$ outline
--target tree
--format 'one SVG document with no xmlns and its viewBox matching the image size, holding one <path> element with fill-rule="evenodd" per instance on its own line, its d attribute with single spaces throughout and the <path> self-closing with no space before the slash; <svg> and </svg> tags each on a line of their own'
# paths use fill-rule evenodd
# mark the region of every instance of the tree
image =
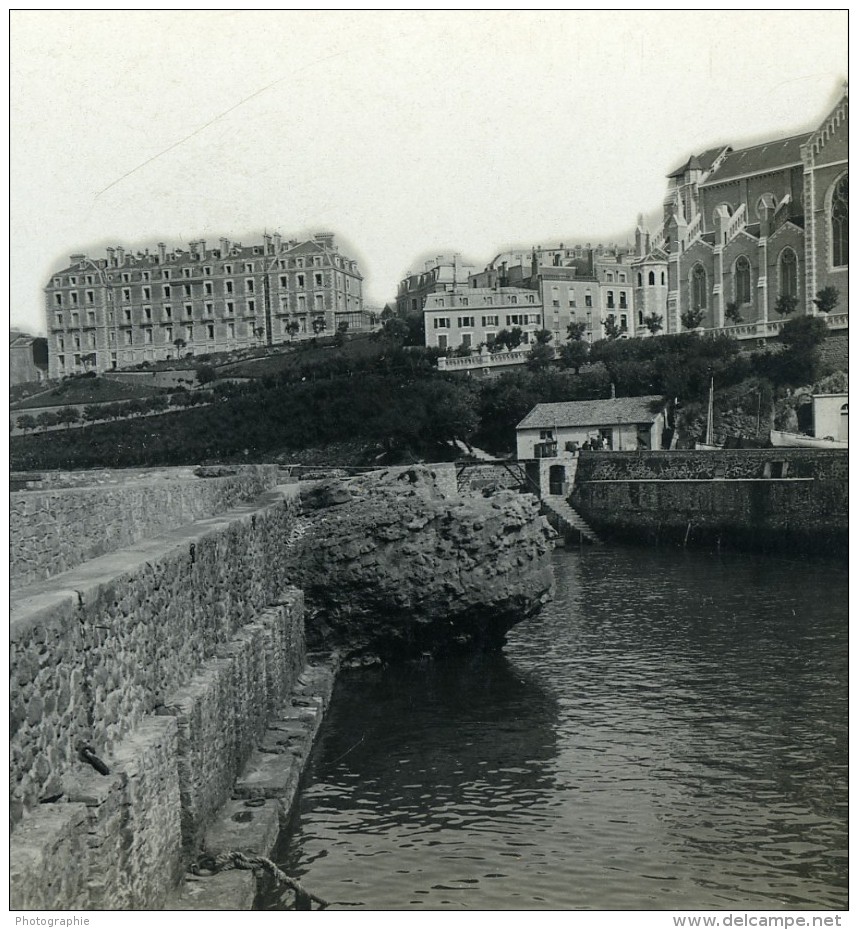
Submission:
<svg viewBox="0 0 858 930">
<path fill-rule="evenodd" d="M 69 429 L 73 423 L 77 423 L 80 419 L 80 414 L 76 407 L 64 407 L 59 411 L 57 413 L 57 422 L 66 424 Z"/>
<path fill-rule="evenodd" d="M 589 347 L 586 342 L 579 340 L 573 340 L 563 345 L 560 349 L 559 359 L 561 367 L 573 369 L 577 376 L 581 366 L 587 361 L 589 353 Z"/>
<path fill-rule="evenodd" d="M 392 316 L 384 321 L 381 331 L 380 331 L 383 338 L 402 343 L 405 341 L 409 333 L 409 328 L 407 322 L 399 317 Z"/>
<path fill-rule="evenodd" d="M 543 345 L 547 346 L 549 342 L 553 339 L 553 334 L 549 331 L 545 329 L 536 331 L 534 335 L 536 345 Z"/>
<path fill-rule="evenodd" d="M 509 352 L 521 345 L 524 335 L 522 330 L 518 327 L 513 327 L 511 330 L 503 329 L 496 334 L 494 343 L 492 347 L 492 351 L 499 351 L 506 348 Z"/>
<path fill-rule="evenodd" d="M 586 331 L 586 326 L 585 322 L 573 321 L 567 325 L 567 336 L 569 341 L 581 341 Z"/>
<path fill-rule="evenodd" d="M 320 316 L 315 316 L 312 322 L 313 333 L 318 334 L 322 332 L 326 329 L 326 323 L 324 317 Z"/>
<path fill-rule="evenodd" d="M 201 365 L 196 370 L 196 377 L 199 384 L 205 384 L 210 383 L 216 379 L 217 375 L 215 368 L 210 365 Z"/>
<path fill-rule="evenodd" d="M 347 320 L 341 320 L 337 326 L 337 332 L 340 333 L 345 334 L 349 328 L 349 324 Z"/>
<path fill-rule="evenodd" d="M 554 359 L 554 350 L 545 342 L 537 341 L 532 347 L 528 355 L 527 366 L 532 370 L 545 370 Z"/>
<path fill-rule="evenodd" d="M 101 405 L 90 404 L 84 407 L 83 412 L 83 419 L 88 422 L 91 422 L 105 418 L 106 416 L 103 406 Z"/>
<path fill-rule="evenodd" d="M 612 314 L 605 319 L 604 326 L 605 337 L 609 340 L 615 340 L 620 336 L 621 330 Z"/>
<path fill-rule="evenodd" d="M 725 318 L 731 321 L 732 323 L 737 324 L 744 322 L 742 315 L 736 302 L 731 301 L 726 304 L 725 311 Z"/>
<path fill-rule="evenodd" d="M 16 424 L 18 428 L 24 431 L 32 430 L 36 428 L 36 420 L 31 414 L 23 414 L 17 418 Z"/>
<path fill-rule="evenodd" d="M 653 311 L 643 319 L 644 324 L 653 336 L 654 335 L 663 328 L 663 316 L 658 314 Z"/>
<path fill-rule="evenodd" d="M 289 336 L 291 341 L 298 332 L 300 327 L 297 321 L 291 318 L 285 325 L 285 329 Z M 262 335 L 264 335 L 264 330 L 262 330 Z"/>
<path fill-rule="evenodd" d="M 774 308 L 777 313 L 783 317 L 789 316 L 796 308 L 798 304 L 798 300 L 795 296 L 783 294 L 778 297 L 775 303 Z"/>
<path fill-rule="evenodd" d="M 253 336 L 260 342 L 262 342 L 265 336 L 266 331 L 264 326 L 258 326 L 253 329 Z M 286 331 L 291 333 L 291 327 L 295 325 L 295 331 L 297 331 L 297 324 L 292 321 L 286 324 Z"/>
<path fill-rule="evenodd" d="M 680 316 L 681 322 L 683 327 L 688 330 L 694 330 L 700 327 L 706 312 L 703 308 L 695 308 L 683 311 Z"/>
<path fill-rule="evenodd" d="M 175 339 L 173 343 L 177 351 L 177 357 L 179 356 L 182 350 L 186 347 L 187 343 L 183 338 L 179 337 L 180 338 Z"/>
<path fill-rule="evenodd" d="M 40 428 L 44 429 L 58 424 L 57 416 L 52 412 L 46 411 L 38 415 L 36 419 L 37 424 Z"/>
<path fill-rule="evenodd" d="M 802 315 L 786 322 L 780 331 L 780 339 L 789 349 L 803 351 L 816 348 L 826 339 L 828 332 L 828 328 L 824 320 L 817 317 Z"/>
<path fill-rule="evenodd" d="M 833 310 L 839 304 L 839 292 L 837 288 L 833 286 L 826 286 L 818 291 L 813 301 L 819 311 L 827 314 Z"/>
</svg>

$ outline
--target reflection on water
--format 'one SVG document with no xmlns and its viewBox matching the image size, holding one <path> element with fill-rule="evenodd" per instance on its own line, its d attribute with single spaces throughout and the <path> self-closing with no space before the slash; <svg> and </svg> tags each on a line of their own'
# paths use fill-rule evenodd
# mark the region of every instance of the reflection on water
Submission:
<svg viewBox="0 0 858 930">
<path fill-rule="evenodd" d="M 627 548 L 556 552 L 557 599 L 540 616 L 513 629 L 504 653 L 343 674 L 310 767 L 298 813 L 277 854 L 285 869 L 340 908 L 609 909 L 708 908 L 844 908 L 847 903 L 847 578 L 841 568 L 755 557 Z"/>
</svg>

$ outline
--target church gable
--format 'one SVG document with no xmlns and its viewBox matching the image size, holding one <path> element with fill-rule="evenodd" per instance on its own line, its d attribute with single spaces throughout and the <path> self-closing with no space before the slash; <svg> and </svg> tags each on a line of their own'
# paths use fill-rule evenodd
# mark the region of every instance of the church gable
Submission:
<svg viewBox="0 0 858 930">
<path fill-rule="evenodd" d="M 848 158 L 848 94 L 844 94 L 837 105 L 808 140 L 804 148 L 804 159 L 806 163 L 811 160 L 817 166 L 828 164 Z"/>
</svg>

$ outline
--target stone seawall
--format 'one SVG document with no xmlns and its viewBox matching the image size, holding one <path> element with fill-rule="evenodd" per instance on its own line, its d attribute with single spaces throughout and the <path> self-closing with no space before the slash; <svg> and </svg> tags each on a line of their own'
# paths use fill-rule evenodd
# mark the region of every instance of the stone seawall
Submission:
<svg viewBox="0 0 858 930">
<path fill-rule="evenodd" d="M 754 549 L 814 553 L 834 557 L 845 557 L 848 550 L 848 454 L 842 450 L 764 449 L 610 453 L 581 453 L 571 503 L 599 535 L 632 538 L 649 542 L 735 546 Z"/>
<path fill-rule="evenodd" d="M 233 785 L 263 737 L 271 715 L 281 709 L 304 664 L 303 595 L 289 584 L 282 557 L 296 530 L 297 500 L 294 486 L 269 491 L 258 501 L 172 531 L 91 561 L 56 578 L 18 589 L 11 598 L 10 652 L 11 888 L 14 909 L 161 908 L 219 807 L 229 799 Z M 103 776 L 81 758 L 81 747 L 88 747 L 111 771 Z"/>
<path fill-rule="evenodd" d="M 113 472 L 43 473 L 31 490 L 10 493 L 10 582 L 13 587 L 51 577 L 105 553 L 114 551 L 166 530 L 225 511 L 241 503 L 252 501 L 278 481 L 278 468 L 272 466 L 241 466 L 230 469 L 235 474 L 218 477 L 198 477 L 192 468 L 119 470 Z"/>
</svg>

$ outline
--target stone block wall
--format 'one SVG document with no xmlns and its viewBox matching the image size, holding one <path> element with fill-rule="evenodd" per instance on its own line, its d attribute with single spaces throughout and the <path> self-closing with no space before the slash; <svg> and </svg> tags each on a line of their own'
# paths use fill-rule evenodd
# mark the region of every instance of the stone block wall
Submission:
<svg viewBox="0 0 858 930">
<path fill-rule="evenodd" d="M 469 465 L 463 469 L 458 481 L 460 489 L 465 491 L 480 492 L 487 488 L 505 488 L 517 490 L 522 482 L 513 473 L 500 466 L 488 465 Z"/>
<path fill-rule="evenodd" d="M 223 804 L 273 710 L 281 706 L 304 664 L 303 596 L 288 583 L 282 557 L 296 530 L 297 496 L 290 487 L 268 492 L 260 501 L 170 532 L 90 562 L 62 576 L 12 593 L 10 739 L 12 906 L 18 908 L 160 908 L 217 807 Z M 79 746 L 88 744 L 111 771 L 105 777 L 80 759 Z"/>
<path fill-rule="evenodd" d="M 847 453 L 839 450 L 770 449 L 632 453 L 581 453 L 575 489 L 569 501 L 600 535 L 636 538 L 648 542 L 674 542 L 811 553 L 838 558 L 846 557 L 848 546 L 848 506 Z"/>
<path fill-rule="evenodd" d="M 848 472 L 848 456 L 844 450 L 824 450 L 793 448 L 766 449 L 642 451 L 638 452 L 581 452 L 578 459 L 577 482 L 620 480 L 679 480 L 754 479 L 766 477 L 766 465 L 776 462 L 788 462 L 787 476 L 828 480 L 846 480 Z"/>
<path fill-rule="evenodd" d="M 39 476 L 35 489 L 10 493 L 10 584 L 15 587 L 54 576 L 99 555 L 125 547 L 154 534 L 230 509 L 240 503 L 252 501 L 278 481 L 278 468 L 271 466 L 238 466 L 232 476 L 198 478 L 191 468 L 154 470 L 135 469 L 112 472 L 46 473 Z"/>
</svg>

